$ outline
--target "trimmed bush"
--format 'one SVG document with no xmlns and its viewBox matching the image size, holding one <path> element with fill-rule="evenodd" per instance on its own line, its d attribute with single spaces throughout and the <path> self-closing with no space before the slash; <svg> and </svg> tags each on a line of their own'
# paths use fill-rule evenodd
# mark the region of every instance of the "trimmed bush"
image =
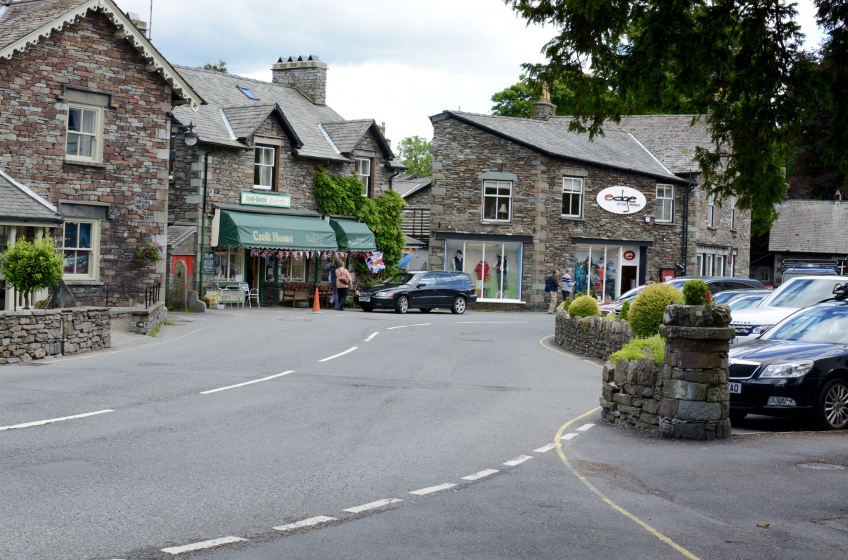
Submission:
<svg viewBox="0 0 848 560">
<path fill-rule="evenodd" d="M 672 303 L 679 303 L 683 302 L 683 296 L 679 290 L 665 283 L 656 283 L 647 286 L 635 299 L 628 312 L 628 321 L 635 336 L 641 338 L 649 338 L 657 334 L 662 321 L 665 308 Z"/>
<path fill-rule="evenodd" d="M 601 314 L 598 302 L 592 296 L 580 296 L 572 302 L 569 308 L 569 315 L 574 316 L 586 317 L 593 316 L 600 316 Z"/>
<path fill-rule="evenodd" d="M 562 305 L 561 306 L 564 310 L 568 311 L 572 302 L 573 301 L 569 298 L 566 298 Z"/>
<path fill-rule="evenodd" d="M 652 357 L 658 365 L 662 364 L 664 360 L 665 350 L 665 339 L 656 334 L 654 337 L 644 339 L 640 338 L 633 339 L 624 346 L 621 350 L 610 355 L 608 362 L 617 363 L 622 357 L 628 361 L 646 357 Z M 645 348 L 649 348 L 653 356 L 650 356 L 643 352 Z"/>
<path fill-rule="evenodd" d="M 575 293 L 574 298 L 576 300 L 578 298 L 583 296 L 584 295 L 582 291 L 579 291 Z"/>
<path fill-rule="evenodd" d="M 706 283 L 701 280 L 691 280 L 686 282 L 682 290 L 684 300 L 686 305 L 713 305 L 714 301 Z"/>
<path fill-rule="evenodd" d="M 620 321 L 627 321 L 629 311 L 630 307 L 630 301 L 625 301 L 622 306 L 621 310 L 620 311 Z"/>
</svg>

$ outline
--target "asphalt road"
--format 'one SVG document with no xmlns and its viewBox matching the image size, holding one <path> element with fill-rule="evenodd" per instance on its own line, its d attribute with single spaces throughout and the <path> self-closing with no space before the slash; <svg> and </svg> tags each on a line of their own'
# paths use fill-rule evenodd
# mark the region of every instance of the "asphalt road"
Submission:
<svg viewBox="0 0 848 560">
<path fill-rule="evenodd" d="M 713 445 L 667 442 L 637 431 L 616 429 L 595 421 L 601 369 L 595 361 L 569 356 L 548 344 L 554 320 L 547 314 L 414 312 L 404 315 L 350 311 L 310 315 L 301 310 L 255 309 L 180 315 L 155 338 L 122 335 L 112 350 L 38 365 L 0 368 L 0 427 L 98 412 L 90 416 L 0 431 L 0 557 L 6 559 L 171 559 L 180 547 L 227 537 L 245 540 L 175 556 L 218 559 L 340 558 L 682 558 L 754 558 L 832 557 L 848 539 L 848 471 L 799 468 L 803 461 L 848 465 L 847 434 L 749 435 Z M 273 529 L 320 516 L 335 518 L 306 528 Z M 632 514 L 631 518 L 606 503 L 586 482 Z M 555 440 L 559 428 L 568 421 L 572 438 Z M 390 502 L 360 511 L 345 511 L 382 500 Z M 498 470 L 473 481 L 463 479 L 486 470 Z"/>
</svg>

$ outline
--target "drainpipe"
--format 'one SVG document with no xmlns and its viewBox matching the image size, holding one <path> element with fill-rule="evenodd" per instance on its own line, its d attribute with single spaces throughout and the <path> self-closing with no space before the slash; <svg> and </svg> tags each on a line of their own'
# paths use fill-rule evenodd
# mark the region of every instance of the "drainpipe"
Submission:
<svg viewBox="0 0 848 560">
<path fill-rule="evenodd" d="M 400 175 L 402 170 L 398 169 L 395 174 L 389 177 L 389 189 L 393 191 L 393 179 Z"/>
<path fill-rule="evenodd" d="M 204 154 L 203 198 L 203 206 L 201 214 L 201 245 L 199 269 L 199 275 L 198 298 L 202 300 L 203 296 L 202 288 L 204 279 L 205 255 L 205 229 L 206 219 L 207 197 L 208 160 L 210 155 L 216 152 L 216 146 L 213 145 L 212 149 Z"/>
<path fill-rule="evenodd" d="M 689 201 L 691 191 L 697 186 L 697 182 L 692 180 L 692 174 L 690 170 L 690 182 L 684 193 L 683 226 L 682 260 L 683 270 L 681 276 L 687 276 L 688 256 L 688 241 L 689 219 Z"/>
</svg>

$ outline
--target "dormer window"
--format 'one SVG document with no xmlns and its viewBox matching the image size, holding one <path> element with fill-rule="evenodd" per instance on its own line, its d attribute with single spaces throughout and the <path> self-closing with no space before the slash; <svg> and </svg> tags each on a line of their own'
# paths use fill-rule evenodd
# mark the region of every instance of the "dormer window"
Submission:
<svg viewBox="0 0 848 560">
<path fill-rule="evenodd" d="M 254 94 L 251 90 L 246 87 L 242 86 L 237 86 L 238 89 L 245 95 L 252 100 L 260 100 L 259 97 Z"/>
</svg>

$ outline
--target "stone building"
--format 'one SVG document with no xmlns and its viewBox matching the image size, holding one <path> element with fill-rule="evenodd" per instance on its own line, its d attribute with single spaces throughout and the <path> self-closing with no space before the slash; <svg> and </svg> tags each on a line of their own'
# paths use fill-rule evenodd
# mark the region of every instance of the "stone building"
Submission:
<svg viewBox="0 0 848 560">
<path fill-rule="evenodd" d="M 677 176 L 659 162 L 632 134 L 613 130 L 589 143 L 586 135 L 568 132 L 567 121 L 513 118 L 447 111 L 430 118 L 434 127 L 431 202 L 430 268 L 462 270 L 472 275 L 484 305 L 508 308 L 542 306 L 544 298 L 544 282 L 551 269 L 574 268 L 576 290 L 612 298 L 667 270 L 673 271 L 681 260 L 684 224 L 680 210 L 689 180 Z M 551 115 L 544 101 L 533 108 L 537 117 Z"/>
<path fill-rule="evenodd" d="M 331 175 L 356 176 L 364 183 L 363 196 L 375 198 L 390 187 L 391 181 L 404 167 L 395 159 L 383 129 L 373 120 L 346 120 L 326 105 L 327 65 L 316 56 L 283 58 L 273 65 L 271 83 L 198 68 L 179 67 L 179 72 L 207 101 L 196 114 L 185 107 L 174 108 L 173 148 L 175 154 L 167 218 L 172 226 L 192 226 L 195 233 L 181 243 L 193 243 L 196 263 L 204 253 L 204 266 L 192 266 L 194 287 L 213 283 L 246 282 L 268 303 L 278 302 L 279 286 L 285 281 L 307 281 L 326 273 L 330 259 L 304 259 L 285 250 L 327 251 L 328 244 L 290 245 L 259 240 L 249 246 L 221 246 L 217 241 L 219 223 L 228 217 L 263 216 L 270 228 L 278 227 L 280 239 L 291 237 L 286 232 L 298 218 L 302 227 L 314 226 L 321 233 L 326 226 L 314 192 L 314 178 L 320 165 Z M 254 249 L 275 250 L 274 254 L 258 255 Z"/>
<path fill-rule="evenodd" d="M 146 287 L 163 281 L 164 262 L 151 263 L 137 259 L 135 252 L 148 241 L 164 246 L 167 232 L 168 145 L 173 107 L 184 107 L 187 114 L 193 114 L 204 101 L 157 51 L 131 19 L 110 0 L 31 0 L 0 3 L 0 169 L 54 205 L 65 222 L 56 230 L 56 243 L 65 253 L 65 280 L 79 305 L 105 305 L 107 289 L 110 305 L 132 305 L 142 297 Z"/>
<path fill-rule="evenodd" d="M 406 202 L 408 206 L 403 211 L 403 221 L 401 226 L 408 239 L 404 251 L 413 255 L 409 265 L 404 267 L 405 270 L 420 270 L 427 269 L 429 261 L 428 248 L 430 228 L 430 201 L 432 181 L 432 177 L 420 177 L 417 173 L 399 175 L 393 183 L 393 188 Z"/>
</svg>

